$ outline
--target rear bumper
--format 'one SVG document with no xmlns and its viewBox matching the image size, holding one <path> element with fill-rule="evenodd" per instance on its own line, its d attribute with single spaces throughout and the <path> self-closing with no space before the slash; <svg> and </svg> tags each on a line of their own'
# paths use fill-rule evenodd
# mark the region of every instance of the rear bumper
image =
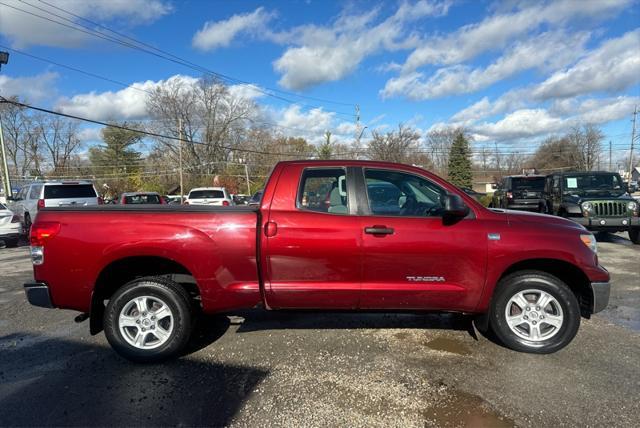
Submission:
<svg viewBox="0 0 640 428">
<path fill-rule="evenodd" d="M 0 239 L 5 238 L 15 238 L 19 237 L 22 233 L 22 225 L 19 223 L 12 223 L 9 227 L 9 225 L 0 228 Z"/>
<path fill-rule="evenodd" d="M 610 282 L 592 282 L 591 285 L 593 301 L 592 313 L 596 313 L 600 312 L 606 308 L 608 304 L 609 300 L 610 292 Z"/>
<path fill-rule="evenodd" d="M 640 217 L 607 217 L 603 218 L 599 217 L 570 217 L 568 218 L 582 225 L 589 230 L 600 231 L 625 231 L 632 227 L 640 227 Z"/>
<path fill-rule="evenodd" d="M 24 286 L 26 296 L 28 301 L 31 305 L 36 306 L 47 308 L 52 308 L 54 307 L 51 300 L 48 287 L 45 283 L 41 282 L 35 282 L 31 283 L 25 283 Z"/>
</svg>

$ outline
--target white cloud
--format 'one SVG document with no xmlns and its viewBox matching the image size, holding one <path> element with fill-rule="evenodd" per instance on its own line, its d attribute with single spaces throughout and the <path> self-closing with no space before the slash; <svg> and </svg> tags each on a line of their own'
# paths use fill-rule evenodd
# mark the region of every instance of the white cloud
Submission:
<svg viewBox="0 0 640 428">
<path fill-rule="evenodd" d="M 483 97 L 481 100 L 462 110 L 452 116 L 452 121 L 467 124 L 490 116 L 497 115 L 523 107 L 527 104 L 527 95 L 529 91 L 525 88 L 512 90 L 505 93 L 496 100 L 492 102 L 487 97 Z"/>
<path fill-rule="evenodd" d="M 384 98 L 401 95 L 413 100 L 422 100 L 478 91 L 525 70 L 532 69 L 556 69 L 576 60 L 584 50 L 584 45 L 590 37 L 588 33 L 577 33 L 569 35 L 562 31 L 548 32 L 522 42 L 515 42 L 501 57 L 485 68 L 480 67 L 473 69 L 459 65 L 438 69 L 435 74 L 427 79 L 425 73 L 419 72 L 411 72 L 388 80 L 381 94 Z"/>
<path fill-rule="evenodd" d="M 79 132 L 78 137 L 82 143 L 88 143 L 95 142 L 103 140 L 101 134 L 103 128 L 101 127 L 98 128 L 94 127 L 84 128 Z"/>
<path fill-rule="evenodd" d="M 53 97 L 56 93 L 55 84 L 60 75 L 54 72 L 46 72 L 35 76 L 23 77 L 11 77 L 0 74 L 0 94 L 6 97 L 17 96 L 21 99 L 35 103 Z"/>
<path fill-rule="evenodd" d="M 192 41 L 192 45 L 196 48 L 205 51 L 211 51 L 221 47 L 226 47 L 230 45 L 234 38 L 243 33 L 255 36 L 265 32 L 267 24 L 275 17 L 275 14 L 265 11 L 263 7 L 258 7 L 256 10 L 250 13 L 234 15 L 226 20 L 216 21 L 209 21 L 204 24 L 203 28 L 195 34 Z"/>
<path fill-rule="evenodd" d="M 560 71 L 555 73 L 537 87 L 533 92 L 533 96 L 538 99 L 543 99 L 570 97 L 597 91 L 612 92 L 622 90 L 640 81 L 640 30 L 636 30 L 627 33 L 619 38 L 608 40 L 597 49 L 591 52 L 576 64 L 565 71 Z"/>
<path fill-rule="evenodd" d="M 265 91 L 258 86 L 254 84 L 236 84 L 228 87 L 229 92 L 232 96 L 242 98 L 249 100 L 255 100 L 262 97 L 266 96 Z"/>
<path fill-rule="evenodd" d="M 484 123 L 471 127 L 471 131 L 487 138 L 498 140 L 517 139 L 548 134 L 563 131 L 567 126 L 566 120 L 551 115 L 544 109 L 522 109 L 509 114 L 502 119 L 494 123 Z"/>
<path fill-rule="evenodd" d="M 485 52 L 499 50 L 519 36 L 526 34 L 530 31 L 543 25 L 558 25 L 570 20 L 577 20 L 587 17 L 601 18 L 602 16 L 622 10 L 630 4 L 632 0 L 589 1 L 559 0 L 547 3 L 523 3 L 527 6 L 510 13 L 504 12 L 488 17 L 479 23 L 465 26 L 452 34 L 444 36 L 437 36 L 424 39 L 418 48 L 411 53 L 403 67 L 404 73 L 410 73 L 422 66 L 430 64 L 438 64 L 447 65 L 458 64 L 473 58 Z"/>
<path fill-rule="evenodd" d="M 189 85 L 195 85 L 199 79 L 190 76 L 176 75 L 164 81 L 153 81 L 137 82 L 128 87 L 118 91 L 94 92 L 76 95 L 70 98 L 63 97 L 56 103 L 56 109 L 64 113 L 99 120 L 139 120 L 148 116 L 146 105 L 148 93 L 166 82 L 180 80 Z"/>
<path fill-rule="evenodd" d="M 339 80 L 354 72 L 362 61 L 368 56 L 381 51 L 392 51 L 414 47 L 417 40 L 415 36 L 406 34 L 406 23 L 430 16 L 438 16 L 446 13 L 449 7 L 449 2 L 435 2 L 423 0 L 413 4 L 403 3 L 393 15 L 376 24 L 378 9 L 362 14 L 343 14 L 330 26 L 307 25 L 295 28 L 285 33 L 273 33 L 268 36 L 275 42 L 293 44 L 274 63 L 275 70 L 283 75 L 278 83 L 286 88 L 299 90 L 325 82 Z"/>
<path fill-rule="evenodd" d="M 301 107 L 297 105 L 292 105 L 282 111 L 281 116 L 278 121 L 278 125 L 284 128 L 295 128 L 296 131 L 301 130 L 307 130 L 312 133 L 323 132 L 326 130 L 331 130 L 332 121 L 335 114 L 336 113 L 325 111 L 321 108 L 315 108 L 308 111 L 302 111 Z"/>
<path fill-rule="evenodd" d="M 30 45 L 39 45 L 63 47 L 75 47 L 97 39 L 87 34 L 82 33 L 24 12 L 19 9 L 54 20 L 62 22 L 67 25 L 73 25 L 53 15 L 58 15 L 76 22 L 77 19 L 43 3 L 33 1 L 29 3 L 43 10 L 38 9 L 18 0 L 4 0 L 8 6 L 0 5 L 0 33 L 12 41 L 13 46 L 24 47 Z M 57 0 L 55 5 L 72 13 L 92 19 L 103 21 L 113 20 L 120 24 L 130 26 L 152 22 L 171 12 L 172 8 L 168 2 L 163 0 Z"/>
</svg>

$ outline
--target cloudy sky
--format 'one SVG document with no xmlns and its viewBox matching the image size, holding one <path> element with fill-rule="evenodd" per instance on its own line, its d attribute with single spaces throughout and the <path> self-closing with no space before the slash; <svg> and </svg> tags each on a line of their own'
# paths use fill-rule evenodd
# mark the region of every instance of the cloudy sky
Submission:
<svg viewBox="0 0 640 428">
<path fill-rule="evenodd" d="M 304 128 L 312 139 L 327 130 L 344 137 L 353 135 L 355 104 L 360 106 L 362 123 L 370 129 L 390 129 L 402 121 L 425 131 L 449 124 L 463 125 L 473 132 L 478 143 L 529 150 L 545 136 L 562 133 L 579 123 L 599 124 L 621 156 L 630 139 L 633 106 L 640 103 L 640 3 L 636 0 L 477 1 L 473 0 L 359 1 L 290 0 L 286 1 L 110 0 L 0 0 L 0 45 L 12 49 L 10 63 L 0 71 L 0 95 L 20 95 L 34 104 L 97 119 L 145 119 L 145 92 L 167 79 L 195 80 L 205 71 L 223 74 L 236 93 L 253 98 L 267 109 L 272 125 L 288 134 Z M 108 32 L 107 27 L 146 44 L 145 51 L 130 48 L 133 41 Z M 101 80 L 24 54 L 105 77 L 113 81 Z M 90 34 L 98 29 L 104 37 Z M 121 44 L 111 42 L 117 36 Z"/>
</svg>

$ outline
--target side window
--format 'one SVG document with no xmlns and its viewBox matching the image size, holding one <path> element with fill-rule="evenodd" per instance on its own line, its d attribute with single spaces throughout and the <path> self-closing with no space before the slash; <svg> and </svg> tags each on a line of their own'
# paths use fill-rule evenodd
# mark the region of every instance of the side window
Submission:
<svg viewBox="0 0 640 428">
<path fill-rule="evenodd" d="M 28 186 L 22 189 L 21 190 L 18 195 L 19 199 L 24 200 L 27 198 L 28 190 L 29 192 L 29 188 Z"/>
<path fill-rule="evenodd" d="M 410 174 L 385 170 L 365 169 L 365 176 L 370 209 L 373 215 L 392 216 L 431 217 L 441 216 L 444 210 L 444 198 L 447 192 L 435 184 L 423 178 Z"/>
<path fill-rule="evenodd" d="M 308 169 L 303 172 L 297 200 L 297 206 L 299 209 L 323 213 L 340 214 L 349 214 L 349 206 L 346 175 L 345 169 L 341 168 L 328 168 L 326 169 Z"/>
<path fill-rule="evenodd" d="M 29 199 L 39 199 L 42 187 L 42 185 L 36 185 L 32 186 L 30 191 L 29 194 Z"/>
<path fill-rule="evenodd" d="M 560 177 L 558 176 L 554 176 L 553 179 L 553 188 L 554 192 L 559 192 L 560 186 Z"/>
</svg>

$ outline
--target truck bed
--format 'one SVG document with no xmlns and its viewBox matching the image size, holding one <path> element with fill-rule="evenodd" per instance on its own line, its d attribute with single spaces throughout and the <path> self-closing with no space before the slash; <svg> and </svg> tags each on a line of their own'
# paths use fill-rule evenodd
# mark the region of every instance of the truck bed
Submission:
<svg viewBox="0 0 640 428">
<path fill-rule="evenodd" d="M 38 213 L 37 222 L 55 221 L 61 224 L 59 233 L 45 247 L 45 264 L 35 267 L 35 281 L 47 280 L 54 306 L 88 312 L 94 285 L 109 281 L 108 275 L 118 275 L 119 265 L 133 270 L 137 264 L 154 264 L 154 260 L 170 260 L 181 274 L 192 276 L 200 287 L 202 304 L 204 311 L 219 311 L 227 308 L 253 306 L 260 301 L 260 292 L 256 260 L 258 207 L 225 207 L 152 205 L 140 206 L 106 206 L 45 208 Z M 64 305 L 55 302 L 60 300 Z"/>
</svg>

